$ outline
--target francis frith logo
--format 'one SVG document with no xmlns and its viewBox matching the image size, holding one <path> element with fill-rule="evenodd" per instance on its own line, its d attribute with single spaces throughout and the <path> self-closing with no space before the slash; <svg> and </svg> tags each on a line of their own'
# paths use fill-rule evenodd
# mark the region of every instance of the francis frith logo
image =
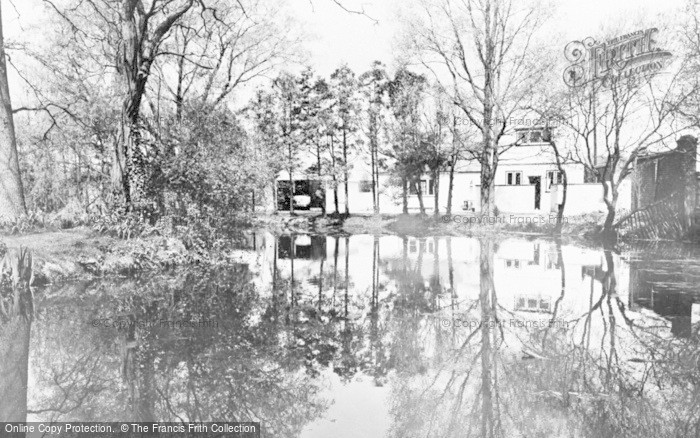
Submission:
<svg viewBox="0 0 700 438">
<path fill-rule="evenodd" d="M 571 87 L 578 87 L 594 81 L 606 81 L 613 77 L 618 79 L 653 75 L 662 69 L 668 59 L 672 56 L 671 52 L 658 48 L 655 36 L 658 32 L 658 28 L 651 28 L 644 30 L 640 30 L 617 37 L 600 43 L 589 37 L 583 40 L 571 41 L 565 48 L 565 56 L 572 64 L 567 67 L 564 72 L 564 81 Z"/>
</svg>

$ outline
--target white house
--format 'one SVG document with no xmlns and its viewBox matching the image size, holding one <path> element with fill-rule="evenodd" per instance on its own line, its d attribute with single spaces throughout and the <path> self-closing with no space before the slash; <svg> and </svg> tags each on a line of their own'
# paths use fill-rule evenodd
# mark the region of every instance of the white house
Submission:
<svg viewBox="0 0 700 438">
<path fill-rule="evenodd" d="M 530 127 L 514 130 L 519 142 L 514 142 L 512 135 L 504 139 L 495 178 L 495 199 L 498 210 L 503 213 L 546 214 L 556 211 L 562 199 L 562 180 L 551 145 L 543 140 L 543 128 Z M 590 177 L 582 164 L 568 163 L 563 166 L 567 176 L 567 198 L 565 214 L 570 215 L 606 211 L 601 183 Z M 480 164 L 475 160 L 462 160 L 455 166 L 452 195 L 452 214 L 478 213 L 480 209 Z M 351 214 L 372 214 L 374 209 L 370 166 L 361 159 L 355 159 L 348 177 L 348 205 Z M 378 187 L 379 211 L 383 214 L 399 214 L 403 212 L 402 183 L 392 176 L 390 170 L 379 173 Z M 427 171 L 421 182 L 421 190 L 426 213 L 433 213 L 436 192 L 439 196 L 438 207 L 443 214 L 447 209 L 449 189 L 449 172 L 442 171 L 436 184 Z M 629 210 L 631 203 L 630 185 L 626 180 L 619 189 L 618 210 Z M 326 211 L 331 212 L 335 209 L 335 192 L 330 181 L 326 181 L 325 198 Z M 420 209 L 416 187 L 410 187 L 407 201 L 409 213 L 418 213 Z M 345 190 L 343 181 L 338 181 L 337 202 L 341 213 L 345 211 Z M 299 175 L 298 182 L 319 180 L 313 175 Z M 278 181 L 288 181 L 288 175 L 281 175 Z M 303 183 L 307 185 L 314 187 L 314 183 Z"/>
</svg>

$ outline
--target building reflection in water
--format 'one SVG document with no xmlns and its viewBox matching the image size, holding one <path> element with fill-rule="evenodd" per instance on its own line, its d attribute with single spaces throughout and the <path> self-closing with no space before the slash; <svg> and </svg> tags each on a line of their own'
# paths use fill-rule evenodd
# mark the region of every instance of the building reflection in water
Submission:
<svg viewBox="0 0 700 438">
<path fill-rule="evenodd" d="M 32 331 L 28 406 L 31 419 L 203 420 L 264 419 L 266 436 L 342 436 L 341 426 L 363 422 L 367 436 L 521 436 L 525 435 L 642 436 L 650 429 L 655 436 L 686 436 L 697 433 L 700 377 L 692 351 L 699 351 L 693 334 L 698 265 L 669 261 L 668 266 L 643 259 L 542 239 L 484 239 L 457 237 L 274 235 L 262 233 L 246 236 L 236 256 L 245 263 L 220 271 L 179 271 L 167 276 L 63 286 L 47 293 Z M 86 328 L 85 321 L 95 317 L 132 320 L 212 319 L 221 322 L 214 330 L 160 330 L 131 325 L 126 331 L 108 327 Z"/>
</svg>

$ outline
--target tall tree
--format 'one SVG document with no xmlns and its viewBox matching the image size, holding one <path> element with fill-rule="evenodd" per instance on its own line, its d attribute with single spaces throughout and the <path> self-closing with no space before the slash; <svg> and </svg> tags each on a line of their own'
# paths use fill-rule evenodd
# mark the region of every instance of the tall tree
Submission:
<svg viewBox="0 0 700 438">
<path fill-rule="evenodd" d="M 117 15 L 121 38 L 117 55 L 117 70 L 120 90 L 123 97 L 121 132 L 121 141 L 118 145 L 116 159 L 127 205 L 132 207 L 146 201 L 146 158 L 143 149 L 145 145 L 142 140 L 141 107 L 152 65 L 159 54 L 161 45 L 169 31 L 194 4 L 194 0 L 186 0 L 174 8 L 171 1 L 152 1 L 150 10 L 146 10 L 140 0 L 121 0 L 119 6 L 121 10 Z"/>
<path fill-rule="evenodd" d="M 286 21 L 281 29 L 282 14 L 277 0 L 241 0 L 234 2 L 223 0 L 209 0 L 206 4 L 207 8 L 200 14 L 187 14 L 174 25 L 170 37 L 163 42 L 163 51 L 174 54 L 156 65 L 158 74 L 176 107 L 176 113 L 181 117 L 183 105 L 192 105 L 202 111 L 211 111 L 226 103 L 228 97 L 233 95 L 238 88 L 263 76 L 287 60 L 298 60 L 295 52 L 298 48 L 299 39 L 293 22 Z"/>
<path fill-rule="evenodd" d="M 2 12 L 0 7 L 0 220 L 13 219 L 26 212 L 25 200 L 19 165 L 13 115 L 9 89 L 2 23 Z"/>
<path fill-rule="evenodd" d="M 285 167 L 288 173 L 289 189 L 290 214 L 294 214 L 294 197 L 296 192 L 295 187 L 294 176 L 296 171 L 299 167 L 299 157 L 301 146 L 299 139 L 299 116 L 301 109 L 298 86 L 298 79 L 294 76 L 287 73 L 282 73 L 274 82 L 275 87 L 279 97 L 280 106 L 279 111 L 279 118 L 280 134 L 281 140 L 280 145 L 284 151 L 286 160 Z"/>
<path fill-rule="evenodd" d="M 197 3 L 203 14 L 207 7 L 203 1 L 187 0 L 153 0 L 146 5 L 140 0 L 88 1 L 69 0 L 63 8 L 56 6 L 52 0 L 43 0 L 63 18 L 73 36 L 74 44 L 98 48 L 117 61 L 112 75 L 104 78 L 106 82 L 112 82 L 121 102 L 120 130 L 112 165 L 112 178 L 115 188 L 120 188 L 127 206 L 131 209 L 146 205 L 149 174 L 148 163 L 154 151 L 144 135 L 147 122 L 143 117 L 142 108 L 152 69 L 158 57 L 172 54 L 164 49 L 164 43 L 172 29 Z"/>
<path fill-rule="evenodd" d="M 336 99 L 335 101 L 334 90 L 325 80 L 319 80 L 316 85 L 317 92 L 321 107 L 318 115 L 319 125 L 323 139 L 321 150 L 323 157 L 320 161 L 320 165 L 325 164 L 324 174 L 330 177 L 330 187 L 333 191 L 334 213 L 339 215 L 339 196 L 338 192 L 339 184 L 339 179 L 342 175 L 342 166 L 339 165 L 340 160 L 338 148 L 337 137 L 338 127 L 336 122 L 335 111 Z"/>
<path fill-rule="evenodd" d="M 424 155 L 424 162 L 430 174 L 432 182 L 432 189 L 434 198 L 433 213 L 435 219 L 439 217 L 440 174 L 449 159 L 449 152 L 446 147 L 446 143 L 449 131 L 449 119 L 445 110 L 440 104 L 435 110 L 428 112 L 424 118 L 424 130 L 421 151 Z"/>
<path fill-rule="evenodd" d="M 328 92 L 328 85 L 324 80 L 314 79 L 314 70 L 307 66 L 298 79 L 298 90 L 299 96 L 297 116 L 297 137 L 300 148 L 311 155 L 315 155 L 316 163 L 308 168 L 315 173 L 319 184 L 322 184 L 323 175 L 322 150 L 322 143 L 324 128 L 323 124 L 326 119 L 322 116 L 324 99 Z M 323 198 L 322 207 L 323 213 L 325 216 L 325 194 L 317 192 L 313 196 Z M 314 186 L 317 191 L 323 192 L 322 187 Z"/>
<path fill-rule="evenodd" d="M 453 102 L 470 123 L 481 132 L 481 150 L 478 159 L 481 165 L 481 211 L 485 214 L 495 214 L 495 178 L 500 151 L 499 142 L 505 132 L 505 122 L 531 95 L 530 85 L 537 82 L 548 66 L 540 59 L 539 63 L 529 62 L 537 55 L 532 49 L 532 39 L 539 22 L 533 6 L 522 6 L 511 0 L 440 0 L 436 2 L 423 0 L 421 4 L 421 11 L 408 30 L 409 49 L 419 57 L 422 64 L 434 74 L 443 91 L 451 96 Z"/>
<path fill-rule="evenodd" d="M 605 77 L 566 90 L 558 101 L 561 126 L 571 139 L 569 151 L 559 150 L 558 154 L 571 156 L 571 161 L 583 165 L 591 182 L 598 182 L 602 185 L 603 199 L 607 210 L 602 230 L 604 235 L 612 237 L 621 184 L 632 173 L 637 157 L 654 150 L 659 151 L 675 147 L 674 137 L 692 124 L 692 120 L 680 121 L 676 116 L 687 101 L 698 93 L 697 82 L 688 87 L 681 79 L 687 73 L 688 63 L 681 59 L 667 74 L 659 75 L 654 71 L 643 72 L 636 75 L 628 75 L 623 71 L 616 72 L 611 70 Z"/>
<path fill-rule="evenodd" d="M 384 65 L 379 61 L 375 61 L 370 70 L 362 74 L 359 79 L 367 105 L 366 111 L 367 117 L 367 133 L 369 140 L 371 175 L 373 201 L 373 210 L 375 214 L 379 214 L 379 173 L 380 165 L 379 150 L 381 127 L 382 113 L 388 105 L 387 98 L 390 78 L 389 78 Z"/>
<path fill-rule="evenodd" d="M 277 190 L 277 178 L 284 167 L 285 161 L 285 156 L 284 151 L 280 147 L 282 139 L 278 109 L 279 102 L 275 93 L 273 92 L 258 90 L 255 97 L 249 106 L 256 129 L 257 149 L 262 150 L 266 157 L 269 168 L 271 195 L 270 201 L 272 205 L 273 211 L 277 211 L 278 207 Z"/>
<path fill-rule="evenodd" d="M 420 181 L 425 165 L 425 157 L 421 148 L 422 141 L 421 124 L 421 105 L 425 98 L 426 78 L 422 75 L 416 74 L 404 68 L 399 68 L 389 86 L 389 94 L 393 121 L 389 129 L 392 142 L 392 150 L 386 152 L 395 162 L 393 169 L 394 176 L 401 181 L 403 205 L 403 213 L 408 214 L 408 197 L 409 189 L 415 191 L 418 197 L 421 213 L 425 212 Z"/>
<path fill-rule="evenodd" d="M 354 73 L 347 65 L 343 65 L 334 71 L 331 76 L 331 84 L 336 102 L 334 106 L 336 117 L 337 130 L 340 137 L 342 148 L 343 180 L 344 184 L 345 206 L 345 214 L 349 215 L 350 211 L 349 206 L 349 178 L 350 164 L 349 159 L 356 145 L 356 133 L 358 126 L 359 103 L 358 100 L 358 83 Z"/>
</svg>

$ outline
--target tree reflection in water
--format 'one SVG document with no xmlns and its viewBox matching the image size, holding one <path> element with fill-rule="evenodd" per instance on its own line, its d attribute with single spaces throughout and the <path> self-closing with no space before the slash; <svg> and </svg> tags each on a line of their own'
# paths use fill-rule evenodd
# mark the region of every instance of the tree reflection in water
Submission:
<svg viewBox="0 0 700 438">
<path fill-rule="evenodd" d="M 262 421 L 265 436 L 298 437 L 309 424 L 324 417 L 336 393 L 327 387 L 330 372 L 339 376 L 343 385 L 352 385 L 357 378 L 366 377 L 376 386 L 388 386 L 391 404 L 386 414 L 391 416 L 391 437 L 629 436 L 695 436 L 698 432 L 698 390 L 700 357 L 696 334 L 687 329 L 687 289 L 697 288 L 696 264 L 670 276 L 650 270 L 643 260 L 625 262 L 612 250 L 585 250 L 559 242 L 442 237 L 286 236 L 264 240 L 258 261 L 217 270 L 179 272 L 168 275 L 69 284 L 44 290 L 33 325 L 30 349 L 29 419 L 65 420 Z M 2 376 L 21 376 L 21 354 L 3 364 Z M 160 321 L 190 321 L 218 323 L 207 327 L 163 327 Z M 668 297 L 683 296 L 674 309 L 683 318 L 652 313 L 669 310 Z M 30 327 L 25 336 L 4 337 L 3 349 L 19 347 Z M 547 321 L 543 325 L 513 326 L 513 321 Z M 457 326 L 457 321 L 477 322 L 468 326 Z M 669 327 L 681 321 L 683 330 Z"/>
<path fill-rule="evenodd" d="M 319 389 L 308 372 L 316 365 L 307 358 L 308 351 L 324 348 L 330 337 L 306 337 L 309 344 L 299 345 L 305 334 L 300 328 L 279 323 L 273 300 L 261 301 L 250 283 L 250 274 L 244 265 L 234 269 L 128 280 L 113 284 L 103 283 L 94 284 L 78 295 L 74 289 L 66 288 L 56 292 L 62 298 L 46 299 L 39 316 L 32 356 L 33 365 L 36 375 L 29 409 L 35 418 L 67 421 L 72 420 L 247 421 L 252 418 L 263 422 L 268 436 L 295 436 L 306 422 L 320 414 L 327 403 L 318 396 Z M 207 321 L 217 326 L 173 328 L 161 321 Z M 124 327 L 90 327 L 94 318 Z"/>
<path fill-rule="evenodd" d="M 26 249 L 21 249 L 18 253 L 12 252 L 0 255 L 0 280 L 0 421 L 11 422 L 26 422 L 27 408 L 28 364 L 30 334 L 34 311 L 33 291 L 30 287 L 32 276 L 32 256 Z"/>
<path fill-rule="evenodd" d="M 601 437 L 629 436 L 676 437 L 697 436 L 700 431 L 699 391 L 700 357 L 697 336 L 683 340 L 668 335 L 668 325 L 656 320 L 652 323 L 630 316 L 626 303 L 619 297 L 614 255 L 612 249 L 604 249 L 605 268 L 595 280 L 600 282 L 602 292 L 597 297 L 591 292 L 589 309 L 569 320 L 566 327 L 553 325 L 519 332 L 518 354 L 513 354 L 513 339 L 507 320 L 513 315 L 497 303 L 498 292 L 494 287 L 494 254 L 499 250 L 494 242 L 482 239 L 480 243 L 480 282 L 478 328 L 470 330 L 465 327 L 461 338 L 451 344 L 455 360 L 442 362 L 427 377 L 401 373 L 395 386 L 393 415 L 395 419 L 392 435 L 398 437 L 430 436 L 443 437 L 580 436 Z M 561 273 L 561 294 L 555 302 L 550 319 L 555 321 L 568 289 L 561 242 L 556 242 L 557 266 Z"/>
</svg>

